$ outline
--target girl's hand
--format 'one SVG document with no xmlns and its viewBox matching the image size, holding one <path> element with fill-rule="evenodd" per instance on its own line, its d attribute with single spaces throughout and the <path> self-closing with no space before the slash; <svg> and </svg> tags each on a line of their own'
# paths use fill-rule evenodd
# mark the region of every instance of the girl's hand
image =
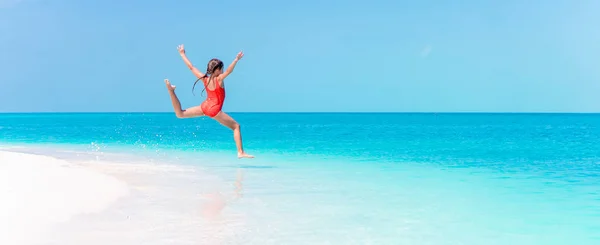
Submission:
<svg viewBox="0 0 600 245">
<path fill-rule="evenodd" d="M 237 54 L 236 59 L 239 60 L 240 60 L 244 55 L 242 51 L 241 51 Z"/>
<path fill-rule="evenodd" d="M 182 44 L 177 47 L 177 48 L 179 52 L 181 55 L 185 54 L 184 45 Z"/>
</svg>

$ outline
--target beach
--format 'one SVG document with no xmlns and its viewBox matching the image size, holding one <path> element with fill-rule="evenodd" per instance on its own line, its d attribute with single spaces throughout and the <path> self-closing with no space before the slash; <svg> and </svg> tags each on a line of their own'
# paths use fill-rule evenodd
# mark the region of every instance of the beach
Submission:
<svg viewBox="0 0 600 245">
<path fill-rule="evenodd" d="M 169 114 L 0 114 L 1 215 L 8 218 L 1 230 L 4 244 L 300 244 L 596 244 L 600 239 L 596 232 L 600 227 L 599 195 L 600 157 L 597 150 L 600 117 L 593 115 L 531 115 L 325 114 L 321 115 L 281 114 L 268 118 L 254 114 L 237 115 L 245 126 L 248 151 L 257 155 L 257 159 L 237 159 L 230 134 L 218 124 L 200 120 L 176 120 Z"/>
<path fill-rule="evenodd" d="M 223 222 L 221 215 L 225 207 L 237 198 L 239 194 L 238 188 L 233 187 L 225 189 L 218 180 L 209 176 L 196 173 L 196 169 L 167 165 L 133 162 L 129 159 L 123 162 L 96 160 L 89 155 L 85 156 L 71 151 L 66 153 L 76 157 L 69 161 L 47 156 L 21 152 L 38 152 L 44 149 L 19 147 L 14 151 L 0 150 L 1 184 L 0 194 L 3 198 L 0 216 L 9 218 L 2 228 L 2 244 L 137 244 L 141 242 L 145 244 L 184 244 L 196 241 L 221 244 L 218 239 L 227 230 L 219 227 L 219 222 Z M 198 228 L 192 232 L 188 230 L 190 226 Z M 56 149 L 52 149 L 56 156 L 61 154 Z M 177 188 L 185 185 L 187 189 Z M 239 173 L 236 178 L 242 177 Z"/>
<path fill-rule="evenodd" d="M 600 23 L 600 1 L 226 1 L 66 1 L 0 0 L 0 170 L 0 245 L 600 245 Z"/>
<path fill-rule="evenodd" d="M 53 225 L 70 221 L 74 216 L 91 214 L 100 212 L 107 208 L 119 199 L 128 195 L 129 190 L 126 183 L 115 178 L 71 163 L 46 156 L 5 151 L 0 151 L 0 194 L 2 198 L 0 209 L 0 216 L 4 218 L 0 230 L 3 244 L 40 244 L 40 239 L 48 235 L 49 228 Z"/>
</svg>

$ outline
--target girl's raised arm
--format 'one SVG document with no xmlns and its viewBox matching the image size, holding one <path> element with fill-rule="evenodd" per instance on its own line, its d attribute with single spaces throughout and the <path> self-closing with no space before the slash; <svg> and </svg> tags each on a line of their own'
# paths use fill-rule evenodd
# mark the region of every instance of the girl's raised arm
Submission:
<svg viewBox="0 0 600 245">
<path fill-rule="evenodd" d="M 187 57 L 185 53 L 184 46 L 183 44 L 182 44 L 177 47 L 177 48 L 180 54 L 186 65 L 198 79 L 204 77 L 204 74 L 194 67 L 190 60 Z"/>
<path fill-rule="evenodd" d="M 244 55 L 243 52 L 240 51 L 236 56 L 236 57 L 234 60 L 228 67 L 220 76 L 221 80 L 225 79 L 226 77 L 232 73 L 237 63 L 243 56 Z"/>
</svg>

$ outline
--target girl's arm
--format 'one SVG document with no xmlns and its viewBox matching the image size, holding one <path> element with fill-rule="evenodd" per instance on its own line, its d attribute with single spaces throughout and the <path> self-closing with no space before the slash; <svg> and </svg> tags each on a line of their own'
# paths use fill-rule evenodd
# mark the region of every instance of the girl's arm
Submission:
<svg viewBox="0 0 600 245">
<path fill-rule="evenodd" d="M 204 74 L 194 67 L 190 60 L 186 56 L 183 44 L 178 46 L 178 50 L 187 67 L 188 67 L 197 78 L 201 78 L 204 77 Z"/>
<path fill-rule="evenodd" d="M 220 75 L 220 79 L 222 80 L 226 78 L 226 77 L 232 73 L 237 63 L 243 56 L 244 55 L 243 52 L 239 52 L 236 57 L 233 61 L 224 72 Z"/>
</svg>

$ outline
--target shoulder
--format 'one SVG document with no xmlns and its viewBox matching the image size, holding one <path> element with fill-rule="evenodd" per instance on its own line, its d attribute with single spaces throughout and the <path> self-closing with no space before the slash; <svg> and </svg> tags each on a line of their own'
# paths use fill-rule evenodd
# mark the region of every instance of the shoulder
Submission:
<svg viewBox="0 0 600 245">
<path fill-rule="evenodd" d="M 216 77 L 216 80 L 221 83 L 224 82 L 225 76 L 224 78 L 223 74 L 220 74 L 220 75 Z"/>
</svg>

